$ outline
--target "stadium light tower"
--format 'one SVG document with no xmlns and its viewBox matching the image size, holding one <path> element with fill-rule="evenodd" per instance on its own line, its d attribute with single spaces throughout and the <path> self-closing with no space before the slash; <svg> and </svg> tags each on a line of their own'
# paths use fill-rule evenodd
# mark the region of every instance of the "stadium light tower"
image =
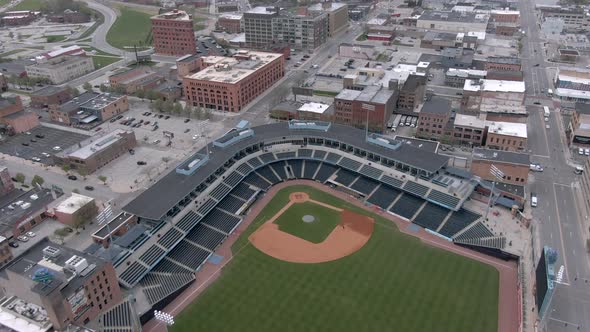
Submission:
<svg viewBox="0 0 590 332">
<path fill-rule="evenodd" d="M 495 179 L 499 180 L 504 178 L 504 173 L 493 164 L 490 167 L 490 173 Z M 495 186 L 496 181 L 494 179 L 492 182 L 492 186 L 487 206 L 484 220 L 488 221 L 488 215 L 492 201 L 493 193 Z"/>
<path fill-rule="evenodd" d="M 154 311 L 154 316 L 157 321 L 164 323 L 166 330 L 167 332 L 168 330 L 168 326 L 170 326 L 174 325 L 174 318 L 171 314 L 157 310 Z"/>
<path fill-rule="evenodd" d="M 112 199 L 105 203 L 104 209 L 96 216 L 96 221 L 99 226 L 103 224 L 104 223 L 106 223 L 106 226 L 108 234 L 108 246 L 107 253 L 111 254 L 110 253 L 110 251 L 112 244 L 112 236 L 109 222 L 113 214 L 112 205 L 111 206 Z M 109 256 L 109 260 L 113 258 Z"/>
</svg>

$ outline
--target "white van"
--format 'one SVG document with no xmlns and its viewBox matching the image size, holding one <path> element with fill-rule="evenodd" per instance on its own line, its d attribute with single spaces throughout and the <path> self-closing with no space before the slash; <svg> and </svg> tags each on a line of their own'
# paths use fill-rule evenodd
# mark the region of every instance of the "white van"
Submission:
<svg viewBox="0 0 590 332">
<path fill-rule="evenodd" d="M 531 207 L 536 207 L 538 203 L 538 200 L 536 194 L 532 193 L 531 194 Z"/>
<path fill-rule="evenodd" d="M 584 170 L 584 168 L 580 166 L 576 166 L 574 171 L 576 175 L 577 174 L 582 174 Z"/>
</svg>

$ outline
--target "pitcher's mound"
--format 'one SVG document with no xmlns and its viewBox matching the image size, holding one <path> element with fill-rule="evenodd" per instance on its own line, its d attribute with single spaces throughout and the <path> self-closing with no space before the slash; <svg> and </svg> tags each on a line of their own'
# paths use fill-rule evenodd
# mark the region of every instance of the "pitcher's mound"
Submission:
<svg viewBox="0 0 590 332">
<path fill-rule="evenodd" d="M 305 215 L 302 217 L 302 221 L 306 223 L 310 223 L 315 221 L 315 217 L 311 215 Z"/>
</svg>

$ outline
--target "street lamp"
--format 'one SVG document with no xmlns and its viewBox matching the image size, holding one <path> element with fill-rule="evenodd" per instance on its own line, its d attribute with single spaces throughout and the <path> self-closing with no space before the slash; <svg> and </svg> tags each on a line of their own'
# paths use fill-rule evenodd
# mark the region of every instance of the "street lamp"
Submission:
<svg viewBox="0 0 590 332">
<path fill-rule="evenodd" d="M 490 167 L 490 173 L 494 178 L 499 180 L 504 178 L 504 173 L 493 164 Z M 492 201 L 492 199 L 496 181 L 492 181 L 492 186 L 487 206 L 484 220 L 487 221 L 488 219 L 488 215 Z"/>
<path fill-rule="evenodd" d="M 157 321 L 164 323 L 166 330 L 167 332 L 168 330 L 168 326 L 170 326 L 174 325 L 174 318 L 171 314 L 157 310 L 154 311 L 154 316 Z"/>
</svg>

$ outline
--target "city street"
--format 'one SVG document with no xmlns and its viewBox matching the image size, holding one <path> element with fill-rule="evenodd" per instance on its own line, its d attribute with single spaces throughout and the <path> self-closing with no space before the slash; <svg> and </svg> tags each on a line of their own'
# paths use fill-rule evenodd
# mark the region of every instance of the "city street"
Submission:
<svg viewBox="0 0 590 332">
<path fill-rule="evenodd" d="M 528 139 L 532 162 L 540 162 L 545 168 L 544 172 L 534 173 L 534 178 L 530 184 L 530 190 L 538 195 L 539 205 L 533 209 L 535 240 L 535 264 L 542 246 L 547 245 L 555 248 L 558 252 L 557 270 L 564 265 L 563 283 L 558 285 L 545 322 L 544 330 L 553 332 L 564 331 L 588 331 L 590 327 L 590 270 L 590 263 L 586 249 L 587 225 L 583 227 L 585 217 L 579 212 L 574 184 L 578 181 L 569 162 L 569 149 L 565 141 L 561 116 L 546 96 L 547 89 L 552 89 L 552 83 L 547 74 L 547 68 L 555 65 L 545 62 L 544 56 L 543 42 L 539 37 L 539 27 L 536 21 L 534 3 L 530 0 L 519 1 L 522 29 L 526 32 L 522 42 L 522 52 L 523 68 L 527 90 L 527 106 L 536 101 L 550 106 L 551 114 L 548 122 L 544 122 L 542 106 L 529 106 L 529 135 Z M 545 129 L 547 123 L 551 128 Z"/>
</svg>

